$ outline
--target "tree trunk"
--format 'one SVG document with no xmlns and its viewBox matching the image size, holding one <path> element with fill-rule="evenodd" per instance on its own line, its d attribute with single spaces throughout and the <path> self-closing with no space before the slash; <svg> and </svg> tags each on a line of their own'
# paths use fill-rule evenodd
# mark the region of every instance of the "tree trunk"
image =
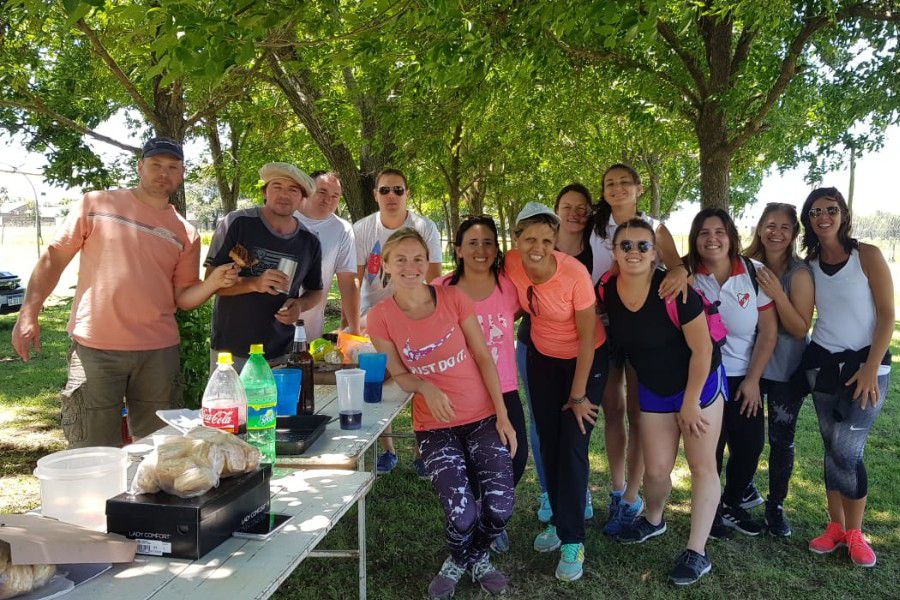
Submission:
<svg viewBox="0 0 900 600">
<path fill-rule="evenodd" d="M 651 217 L 655 219 L 660 219 L 660 210 L 661 190 L 659 178 L 659 168 L 661 160 L 658 154 L 651 152 L 643 152 L 643 161 L 647 168 L 649 176 L 650 198 L 650 207 L 649 212 Z"/>
<path fill-rule="evenodd" d="M 699 119 L 696 125 L 700 153 L 701 203 L 703 208 L 721 208 L 727 211 L 729 207 L 731 155 L 728 150 L 727 128 L 724 114 L 716 101 L 709 101 L 701 108 Z"/>
<path fill-rule="evenodd" d="M 313 73 L 298 63 L 296 54 L 292 48 L 279 48 L 268 55 L 274 81 L 283 92 L 291 108 L 321 151 L 331 167 L 340 177 L 346 202 L 353 222 L 378 210 L 373 194 L 375 174 L 390 162 L 393 145 L 383 141 L 378 145 L 375 140 L 363 139 L 366 150 L 361 152 L 358 164 L 348 147 L 337 138 L 338 132 L 337 124 L 332 122 L 320 112 L 317 101 L 323 95 L 312 83 Z M 361 112 L 360 116 L 365 135 L 378 135 L 378 130 L 371 122 L 369 103 L 375 101 L 369 98 L 358 98 L 356 103 Z M 374 147 L 382 148 L 380 152 L 373 153 L 369 150 Z"/>
<path fill-rule="evenodd" d="M 500 245 L 504 253 L 508 250 L 507 237 L 508 233 L 504 216 L 504 210 L 502 198 L 497 197 L 498 221 L 498 225 L 500 240 Z"/>
<path fill-rule="evenodd" d="M 157 136 L 168 137 L 183 145 L 187 126 L 185 119 L 185 101 L 182 84 L 179 80 L 166 87 L 161 86 L 161 75 L 154 79 L 154 104 L 156 116 L 161 126 L 155 132 Z M 178 190 L 170 197 L 170 201 L 181 215 L 186 216 L 186 202 L 185 189 L 183 183 Z"/>
<path fill-rule="evenodd" d="M 236 210 L 239 176 L 234 176 L 235 186 L 229 184 L 226 168 L 226 159 L 221 144 L 218 128 L 218 122 L 213 116 L 205 123 L 205 130 L 211 153 L 216 182 L 224 215 Z M 235 143 L 237 138 L 232 131 L 232 140 L 231 156 L 230 161 L 234 167 L 236 150 Z"/>
</svg>

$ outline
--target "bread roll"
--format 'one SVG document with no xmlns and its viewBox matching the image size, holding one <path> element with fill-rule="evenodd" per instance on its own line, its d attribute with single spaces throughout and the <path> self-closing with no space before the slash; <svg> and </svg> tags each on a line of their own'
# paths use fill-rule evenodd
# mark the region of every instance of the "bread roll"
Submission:
<svg viewBox="0 0 900 600">
<path fill-rule="evenodd" d="M 207 492 L 214 487 L 218 485 L 219 479 L 218 474 L 210 468 L 194 467 L 189 469 L 174 480 L 174 493 L 183 498 L 197 496 Z"/>
<path fill-rule="evenodd" d="M 33 589 L 37 589 L 47 584 L 52 578 L 56 572 L 56 567 L 53 565 L 33 565 Z"/>
<path fill-rule="evenodd" d="M 0 600 L 5 600 L 29 592 L 33 589 L 33 570 L 31 565 L 11 565 L 10 563 L 4 571 L 0 572 Z"/>
</svg>

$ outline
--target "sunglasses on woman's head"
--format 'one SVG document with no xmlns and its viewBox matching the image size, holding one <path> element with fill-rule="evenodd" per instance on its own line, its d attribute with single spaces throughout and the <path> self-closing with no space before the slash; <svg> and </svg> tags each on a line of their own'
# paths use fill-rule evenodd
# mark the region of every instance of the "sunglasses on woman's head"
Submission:
<svg viewBox="0 0 900 600">
<path fill-rule="evenodd" d="M 826 213 L 830 216 L 835 216 L 841 212 L 841 208 L 839 206 L 831 205 L 824 208 L 819 207 L 811 208 L 808 212 L 809 218 L 816 218 L 820 216 L 824 213 Z"/>
<path fill-rule="evenodd" d="M 382 186 L 377 189 L 379 194 L 383 196 L 387 195 L 391 192 L 398 196 L 402 196 L 406 189 L 402 186 Z"/>
<path fill-rule="evenodd" d="M 619 248 L 626 253 L 630 252 L 635 249 L 636 249 L 642 254 L 646 253 L 653 248 L 653 244 L 651 241 L 643 240 L 636 242 L 629 240 L 623 240 L 618 243 Z"/>
<path fill-rule="evenodd" d="M 539 312 L 537 308 L 536 296 L 537 294 L 534 285 L 530 285 L 527 289 L 526 294 L 529 306 L 529 311 L 532 316 L 539 316 Z"/>
</svg>

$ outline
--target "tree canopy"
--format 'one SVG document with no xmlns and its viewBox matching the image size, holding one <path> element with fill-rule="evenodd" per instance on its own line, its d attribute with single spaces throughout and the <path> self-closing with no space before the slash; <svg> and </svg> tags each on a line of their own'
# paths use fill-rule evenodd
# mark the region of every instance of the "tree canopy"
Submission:
<svg viewBox="0 0 900 600">
<path fill-rule="evenodd" d="M 95 130 L 114 115 L 131 114 L 128 124 L 142 139 L 157 133 L 178 139 L 203 138 L 210 152 L 194 161 L 196 176 L 214 181 L 224 210 L 233 210 L 239 197 L 253 194 L 258 166 L 272 160 L 289 160 L 310 171 L 324 167 L 340 174 L 350 215 L 354 220 L 374 210 L 373 176 L 390 165 L 410 172 L 414 205 L 451 228 L 465 212 L 493 212 L 508 223 L 525 200 L 551 199 L 566 182 L 582 181 L 599 195 L 601 171 L 612 162 L 631 162 L 646 180 L 646 210 L 663 217 L 685 200 L 739 209 L 754 198 L 766 169 L 810 165 L 810 176 L 881 144 L 883 130 L 898 119 L 898 12 L 889 0 L 712 1 L 688 3 L 569 0 L 549 3 L 524 3 L 511 0 L 418 3 L 407 0 L 318 0 L 302 3 L 231 0 L 67 0 L 60 3 L 15 0 L 0 5 L 0 127 L 25 137 L 30 148 L 48 156 L 47 178 L 56 183 L 84 187 L 107 186 L 127 175 L 126 164 L 106 164 L 84 143 L 87 136 L 134 154 L 135 146 Z"/>
</svg>

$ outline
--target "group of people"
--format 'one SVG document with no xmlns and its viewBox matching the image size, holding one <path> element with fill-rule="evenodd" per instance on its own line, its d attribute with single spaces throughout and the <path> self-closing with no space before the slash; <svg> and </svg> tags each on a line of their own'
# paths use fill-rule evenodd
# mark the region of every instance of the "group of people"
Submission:
<svg viewBox="0 0 900 600">
<path fill-rule="evenodd" d="M 491 553 L 510 549 L 506 528 L 531 448 L 541 494 L 537 517 L 547 525 L 532 542 L 536 552 L 559 552 L 556 578 L 571 582 L 583 576 L 585 521 L 593 516 L 588 450 L 591 433 L 602 414 L 610 486 L 604 532 L 623 543 L 640 543 L 666 532 L 665 509 L 680 441 L 683 445 L 691 482 L 690 535 L 669 576 L 676 585 L 691 585 L 711 570 L 706 540 L 733 535 L 792 534 L 783 508 L 794 463 L 794 431 L 803 399 L 811 392 L 824 445 L 828 527 L 808 545 L 813 552 L 828 553 L 845 546 L 854 564 L 872 567 L 877 558 L 861 532 L 868 488 L 862 451 L 888 390 L 894 312 L 891 273 L 879 250 L 852 237 L 850 211 L 837 188 L 818 188 L 807 197 L 799 213 L 792 203 L 767 204 L 745 251 L 731 216 L 721 209 L 703 209 L 692 220 L 686 256 L 680 256 L 667 227 L 636 209 L 643 190 L 637 171 L 616 163 L 604 172 L 598 201 L 578 182 L 561 189 L 552 208 L 528 201 L 515 220 L 512 250 L 503 255 L 496 222 L 490 215 L 466 215 L 453 235 L 454 270 L 441 276 L 441 239 L 433 222 L 406 207 L 410 188 L 403 172 L 391 168 L 377 175 L 373 191 L 380 210 L 351 225 L 335 214 L 341 195 L 341 180 L 332 172 L 305 173 L 286 162 L 262 166 L 264 205 L 227 214 L 216 230 L 199 280 L 199 239 L 194 228 L 167 203 L 185 173 L 180 145 L 158 137 L 145 144 L 136 189 L 89 193 L 72 211 L 34 270 L 12 342 L 25 361 L 41 341 L 37 315 L 66 265 L 80 250 L 82 263 L 68 331 L 73 340 L 61 422 L 70 445 L 117 444 L 117 420 L 125 397 L 134 434 L 147 435 L 157 427 L 153 411 L 179 402 L 176 308 L 189 309 L 216 295 L 210 351 L 227 350 L 246 361 L 250 344 L 263 342 L 268 360 L 277 360 L 287 352 L 295 320 L 302 317 L 315 338 L 322 333 L 326 289 L 337 276 L 346 328 L 369 335 L 398 385 L 412 396 L 417 471 L 431 481 L 444 511 L 449 554 L 427 590 L 431 598 L 450 598 L 465 573 L 491 594 L 505 591 L 508 579 L 491 563 Z M 753 483 L 767 433 L 770 447 L 768 498 L 763 499 Z M 391 439 L 385 438 L 377 469 L 386 473 L 398 463 Z M 286 257 L 297 264 L 291 275 L 278 268 Z M 765 502 L 763 523 L 748 511 Z M 235 247 L 246 249 L 245 261 L 236 266 Z M 519 395 L 519 378 L 524 384 L 528 420 Z"/>
</svg>

